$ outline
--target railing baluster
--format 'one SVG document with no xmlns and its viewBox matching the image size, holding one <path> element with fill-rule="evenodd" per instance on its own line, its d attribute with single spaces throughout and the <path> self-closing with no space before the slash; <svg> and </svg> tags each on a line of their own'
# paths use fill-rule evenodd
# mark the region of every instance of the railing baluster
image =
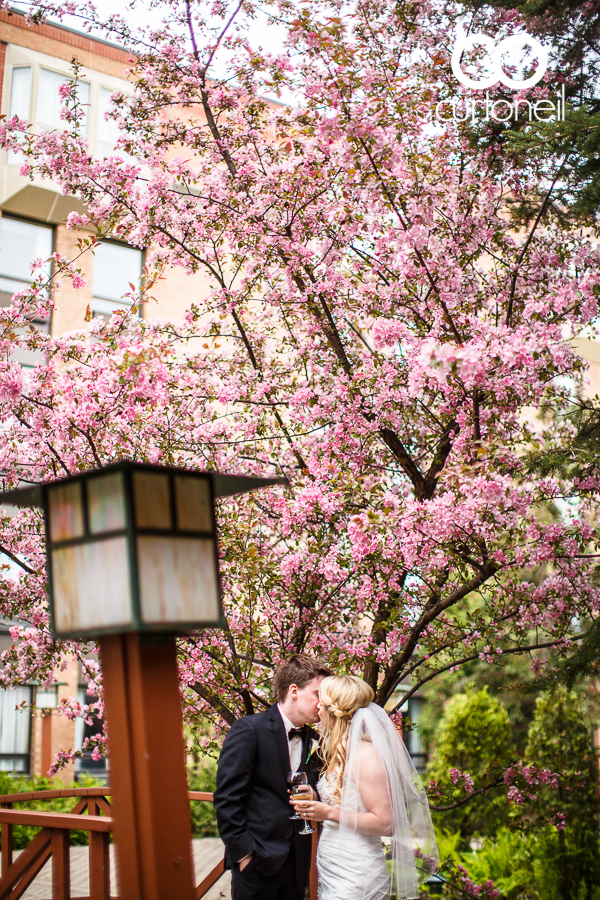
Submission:
<svg viewBox="0 0 600 900">
<path fill-rule="evenodd" d="M 32 863 L 19 880 L 18 884 L 9 896 L 10 900 L 19 900 L 27 890 L 31 883 L 33 882 L 47 862 L 51 857 L 51 848 L 50 839 L 48 835 L 46 847 L 36 860 Z"/>
<path fill-rule="evenodd" d="M 109 840 L 108 834 L 100 833 L 89 833 L 89 894 L 90 900 L 110 900 L 110 873 Z"/>
<path fill-rule="evenodd" d="M 112 806 L 108 800 L 104 797 L 98 797 L 96 802 L 98 807 L 99 811 L 104 812 L 108 817 L 112 816 L 113 812 Z"/>
<path fill-rule="evenodd" d="M 3 823 L 1 827 L 1 835 L 2 847 L 1 854 L 2 874 L 5 874 L 8 868 L 12 864 L 13 858 L 13 827 L 11 823 Z M 12 809 L 12 803 L 1 803 L 1 809 Z"/>
<path fill-rule="evenodd" d="M 311 821 L 311 825 L 315 830 L 311 836 L 311 863 L 309 881 L 309 886 L 310 900 L 317 900 L 318 894 L 318 877 L 316 861 L 317 857 L 318 842 L 319 836 L 319 824 Z"/>
<path fill-rule="evenodd" d="M 0 883 L 0 900 L 10 897 L 17 899 L 45 864 L 50 855 L 50 831 L 44 827 L 33 839 L 21 853 L 7 872 L 3 873 Z"/>
<path fill-rule="evenodd" d="M 88 798 L 82 798 L 70 812 L 71 815 L 82 814 L 88 809 L 89 803 Z"/>
<path fill-rule="evenodd" d="M 52 863 L 52 900 L 70 900 L 70 849 L 69 830 L 54 828 L 51 831 Z"/>
<path fill-rule="evenodd" d="M 224 871 L 224 860 L 221 860 L 208 874 L 196 888 L 196 900 L 201 900 L 212 886 L 218 881 Z"/>
<path fill-rule="evenodd" d="M 89 900 L 110 900 L 110 873 L 109 834 L 89 832 Z M 88 813 L 95 816 L 100 814 L 100 807 L 99 798 L 89 797 L 88 802 Z"/>
</svg>

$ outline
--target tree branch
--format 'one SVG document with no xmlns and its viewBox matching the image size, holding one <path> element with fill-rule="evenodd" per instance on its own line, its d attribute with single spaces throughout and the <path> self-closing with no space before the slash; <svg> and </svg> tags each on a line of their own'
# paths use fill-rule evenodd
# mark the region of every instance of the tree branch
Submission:
<svg viewBox="0 0 600 900">
<path fill-rule="evenodd" d="M 423 631 L 443 612 L 458 602 L 470 593 L 480 587 L 501 568 L 498 564 L 488 561 L 475 576 L 459 588 L 448 595 L 445 600 L 439 602 L 425 611 L 413 629 L 400 657 L 390 668 L 377 690 L 376 702 L 383 706 L 396 686 L 397 682 L 397 676 L 412 655 Z"/>
<path fill-rule="evenodd" d="M 37 574 L 36 571 L 29 566 L 21 560 L 9 550 L 2 545 L 0 545 L 0 552 L 9 558 L 15 563 L 21 567 L 26 572 L 33 575 Z"/>
<path fill-rule="evenodd" d="M 49 441 L 45 441 L 46 446 L 48 447 L 62 468 L 63 468 L 67 475 L 71 475 L 71 473 L 67 466 L 61 458 L 58 453 Z"/>
<path fill-rule="evenodd" d="M 458 345 L 462 346 L 463 340 L 456 327 L 445 302 L 441 298 L 439 294 L 439 289 L 435 280 L 431 274 L 424 258 L 421 252 L 417 247 L 413 247 L 413 251 L 424 271 L 432 289 L 436 295 L 455 339 Z M 385 182 L 364 138 L 359 138 L 360 143 L 369 160 L 384 193 L 396 215 L 404 231 L 408 233 L 408 224 L 398 207 L 392 194 Z"/>
<path fill-rule="evenodd" d="M 260 372 L 261 368 L 257 360 L 252 347 L 248 338 L 244 327 L 235 309 L 232 308 L 231 313 L 242 340 L 247 350 L 251 362 L 254 369 Z"/>
<path fill-rule="evenodd" d="M 402 442 L 395 432 L 387 428 L 380 428 L 379 433 L 382 441 L 392 453 L 410 479 L 414 489 L 416 499 L 421 500 L 425 497 L 425 480 L 418 466 L 407 451 Z M 372 417 L 366 416 L 367 419 L 372 421 Z"/>
<path fill-rule="evenodd" d="M 562 165 L 559 171 L 553 180 L 541 206 L 525 243 L 520 254 L 512 276 L 509 298 L 505 323 L 508 328 L 511 323 L 516 289 L 516 285 L 520 267 L 527 252 L 536 229 L 546 209 L 556 182 L 562 171 Z"/>
<path fill-rule="evenodd" d="M 190 687 L 207 703 L 231 726 L 236 721 L 236 717 L 226 704 L 213 692 L 197 681 Z"/>
<path fill-rule="evenodd" d="M 456 667 L 477 659 L 481 656 L 479 652 L 452 662 L 430 674 L 424 678 L 415 685 L 411 687 L 394 708 L 390 715 L 396 714 L 405 703 L 425 684 L 444 672 Z M 525 647 L 510 648 L 502 651 L 501 657 L 514 653 L 524 653 L 529 651 L 548 648 L 555 647 L 562 643 L 566 639 L 563 638 L 552 641 L 529 645 Z M 567 640 L 581 640 L 587 635 L 587 631 L 585 634 L 570 638 Z"/>
<path fill-rule="evenodd" d="M 480 410 L 480 394 L 478 389 L 476 386 L 473 390 L 473 440 L 480 443 L 481 439 Z"/>
<path fill-rule="evenodd" d="M 438 475 L 442 471 L 449 454 L 452 448 L 452 437 L 453 433 L 458 427 L 456 422 L 453 419 L 448 425 L 438 442 L 437 449 L 430 466 L 423 480 L 423 492 L 422 499 L 431 499 L 434 495 L 438 480 Z"/>
<path fill-rule="evenodd" d="M 434 806 L 429 804 L 430 809 L 437 812 L 448 811 L 462 806 L 471 801 L 474 797 L 500 785 L 505 785 L 504 778 L 500 778 L 495 781 L 471 793 L 466 797 L 461 800 L 449 805 L 441 806 Z"/>
</svg>

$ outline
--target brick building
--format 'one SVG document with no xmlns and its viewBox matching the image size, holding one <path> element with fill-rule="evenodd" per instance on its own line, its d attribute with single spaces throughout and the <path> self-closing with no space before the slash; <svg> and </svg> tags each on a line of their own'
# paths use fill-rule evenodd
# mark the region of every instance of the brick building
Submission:
<svg viewBox="0 0 600 900">
<path fill-rule="evenodd" d="M 0 9 L 0 83 L 1 113 L 26 119 L 35 132 L 61 127 L 58 87 L 70 76 L 74 56 L 84 65 L 80 73 L 82 102 L 87 105 L 86 128 L 90 149 L 99 159 L 113 152 L 117 137 L 114 123 L 105 119 L 113 91 L 132 92 L 126 76 L 130 55 L 120 47 L 54 24 L 28 26 L 22 13 Z M 54 250 L 70 258 L 76 257 L 78 234 L 64 227 L 68 213 L 84 209 L 74 197 L 62 196 L 55 186 L 38 178 L 33 181 L 19 175 L 21 161 L 16 154 L 0 151 L 0 305 L 8 305 L 13 293 L 31 281 L 29 266 L 35 258 L 48 258 Z M 85 701 L 85 691 L 78 665 L 74 662 L 57 675 L 58 692 L 44 692 L 33 684 L 8 692 L 0 691 L 0 770 L 45 775 L 57 750 L 81 745 L 85 733 L 91 730 L 81 719 L 73 723 L 52 711 L 52 706 L 69 696 Z M 86 284 L 76 291 L 68 281 L 59 285 L 52 319 L 36 323 L 48 333 L 59 334 L 84 327 L 88 305 L 94 315 L 106 315 L 128 303 L 122 296 L 130 290 L 129 283 L 139 283 L 144 251 L 113 240 L 102 243 L 95 253 L 86 253 L 78 262 Z M 178 321 L 193 299 L 197 301 L 207 287 L 202 275 L 188 276 L 180 269 L 171 269 L 152 292 L 156 302 L 144 304 L 140 314 Z M 77 770 L 101 775 L 105 765 L 88 759 L 77 763 Z M 0 621 L 0 652 L 10 645 L 9 623 Z M 76 772 L 73 765 L 64 771 L 62 777 L 71 780 Z M 36 360 L 24 354 L 19 361 L 27 366 Z"/>
</svg>

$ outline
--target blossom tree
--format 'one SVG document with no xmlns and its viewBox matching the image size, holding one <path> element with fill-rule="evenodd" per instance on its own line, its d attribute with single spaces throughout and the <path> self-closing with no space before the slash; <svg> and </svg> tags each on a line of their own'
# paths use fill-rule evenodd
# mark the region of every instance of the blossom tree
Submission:
<svg viewBox="0 0 600 900">
<path fill-rule="evenodd" d="M 151 315 L 152 285 L 170 265 L 207 273 L 211 286 L 178 325 L 118 312 L 108 321 L 93 319 L 87 331 L 49 337 L 27 326 L 33 312 L 52 308 L 55 284 L 66 277 L 81 285 L 77 261 L 55 256 L 50 287 L 42 275 L 0 315 L 1 454 L 5 487 L 44 480 L 126 458 L 222 471 L 286 475 L 290 485 L 218 502 L 226 628 L 200 632 L 180 642 L 181 676 L 187 717 L 209 716 L 220 727 L 269 705 L 271 670 L 287 653 L 305 651 L 321 655 L 337 669 L 363 674 L 383 706 L 410 675 L 414 690 L 437 675 L 477 657 L 496 667 L 511 653 L 530 653 L 536 668 L 546 647 L 565 654 L 598 610 L 594 485 L 524 470 L 529 451 L 569 440 L 569 420 L 561 417 L 586 375 L 569 339 L 596 318 L 600 255 L 590 236 L 567 232 L 546 215 L 556 173 L 499 162 L 502 147 L 482 151 L 453 123 L 434 124 L 434 109 L 449 93 L 448 18 L 433 6 L 358 0 L 349 5 L 315 1 L 269 7 L 286 37 L 277 54 L 255 48 L 246 35 L 254 4 L 173 2 L 165 6 L 165 24 L 139 35 L 117 16 L 103 27 L 131 48 L 133 97 L 113 96 L 121 138 L 113 157 L 93 159 L 82 131 L 76 80 L 64 93 L 65 130 L 33 134 L 16 118 L 3 122 L 0 140 L 25 156 L 21 174 L 50 179 L 85 203 L 86 215 L 72 214 L 67 225 L 81 229 L 80 253 L 93 252 L 95 242 L 108 234 L 148 249 L 144 294 Z M 12 631 L 19 640 L 5 658 L 4 679 L 48 678 L 62 654 L 86 652 L 87 646 L 54 643 L 49 633 L 40 516 L 29 511 L 2 519 L 1 549 L 13 563 L 2 584 L 2 613 L 23 622 Z M 44 350 L 44 363 L 27 373 L 11 360 L 16 345 Z M 511 227 L 511 206 L 539 196 L 537 212 L 526 228 Z M 78 10 L 95 29 L 101 26 L 93 8 Z M 558 501 L 562 514 L 549 517 L 543 510 Z M 35 16 L 66 12 L 44 4 Z"/>
</svg>

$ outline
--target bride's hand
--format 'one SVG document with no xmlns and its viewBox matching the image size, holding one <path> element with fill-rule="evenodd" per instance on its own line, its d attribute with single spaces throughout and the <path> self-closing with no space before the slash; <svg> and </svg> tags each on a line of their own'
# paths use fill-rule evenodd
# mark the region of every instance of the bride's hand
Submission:
<svg viewBox="0 0 600 900">
<path fill-rule="evenodd" d="M 322 802 L 315 800 L 310 800 L 298 795 L 291 796 L 291 802 L 295 808 L 303 818 L 312 821 L 320 822 L 325 821 L 330 818 L 331 812 L 334 808 Z"/>
</svg>

